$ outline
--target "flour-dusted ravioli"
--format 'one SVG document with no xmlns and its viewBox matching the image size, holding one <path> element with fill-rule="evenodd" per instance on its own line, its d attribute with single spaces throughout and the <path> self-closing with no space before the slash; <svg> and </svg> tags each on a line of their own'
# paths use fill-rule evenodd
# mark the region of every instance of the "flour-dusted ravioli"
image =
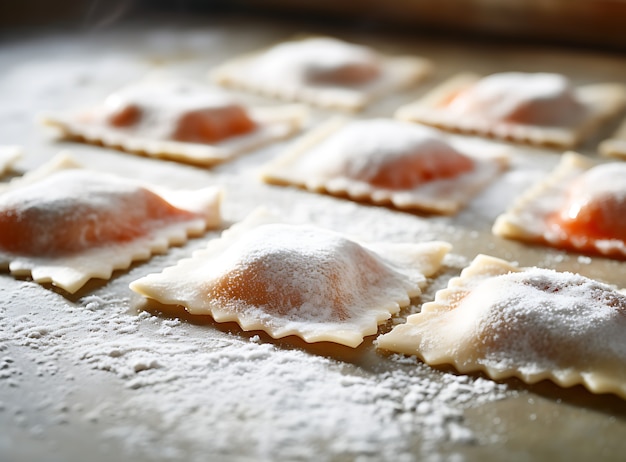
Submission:
<svg viewBox="0 0 626 462">
<path fill-rule="evenodd" d="M 212 187 L 194 191 L 169 191 L 133 180 L 79 168 L 71 158 L 61 157 L 53 161 L 52 165 L 43 166 L 41 172 L 33 171 L 20 180 L 13 181 L 0 196 L 0 265 L 16 276 L 30 276 L 39 283 L 49 282 L 71 293 L 77 292 L 90 278 L 110 278 L 113 270 L 128 268 L 133 261 L 149 258 L 151 254 L 164 251 L 171 245 L 184 243 L 190 235 L 201 235 L 207 227 L 217 226 L 221 221 L 219 210 L 220 191 Z"/>
<path fill-rule="evenodd" d="M 576 274 L 533 267 L 520 268 L 497 258 L 480 255 L 458 277 L 450 280 L 447 288 L 437 292 L 434 302 L 424 304 L 420 313 L 409 316 L 406 324 L 400 325 L 377 340 L 378 347 L 389 351 L 418 356 L 430 365 L 451 364 L 461 372 L 483 371 L 495 380 L 515 376 L 530 384 L 547 378 L 564 387 L 581 384 L 594 393 L 614 393 L 626 399 L 626 295 L 607 285 Z"/>
<path fill-rule="evenodd" d="M 477 192 L 502 171 L 507 166 L 507 156 L 488 142 L 475 144 L 453 142 L 438 130 L 405 122 L 386 119 L 356 120 L 332 119 L 296 143 L 288 152 L 265 168 L 261 178 L 269 183 L 302 187 L 315 192 L 323 192 L 343 197 L 406 209 L 438 213 L 455 213 Z"/>
<path fill-rule="evenodd" d="M 191 259 L 186 259 L 158 274 L 151 274 L 132 283 L 131 289 L 160 303 L 182 305 L 191 314 L 210 315 L 218 322 L 236 321 L 244 330 L 263 330 L 276 339 L 294 334 L 309 342 L 330 341 L 356 348 L 363 340 L 363 336 L 377 333 L 377 326 L 410 302 L 410 297 L 419 296 L 427 277 L 437 272 L 451 246 L 445 242 L 433 242 L 417 244 L 363 243 L 336 232 L 310 225 L 298 225 L 276 222 L 267 212 L 259 211 L 223 233 L 222 238 L 210 242 L 207 248 L 196 252 Z"/>
<path fill-rule="evenodd" d="M 625 119 L 615 134 L 610 138 L 602 142 L 599 147 L 599 151 L 603 156 L 619 158 L 625 160 L 626 160 L 626 121 Z"/>
<path fill-rule="evenodd" d="M 547 178 L 524 193 L 508 211 L 496 219 L 493 229 L 494 233 L 503 237 L 595 254 L 622 258 L 626 257 L 626 169 L 626 163 L 618 162 L 596 164 L 590 159 L 575 153 L 570 152 L 563 155 L 560 163 Z"/>
<path fill-rule="evenodd" d="M 474 134 L 536 145 L 564 148 L 573 147 L 606 119 L 617 114 L 626 104 L 626 88 L 619 84 L 595 84 L 576 87 L 563 75 L 548 73 L 533 73 L 507 72 L 494 74 L 482 78 L 473 74 L 461 74 L 444 83 L 419 101 L 402 107 L 395 113 L 398 118 L 427 124 L 448 130 Z"/>
<path fill-rule="evenodd" d="M 211 73 L 212 79 L 221 84 L 287 100 L 299 101 L 323 107 L 356 110 L 360 109 L 376 98 L 409 86 L 419 81 L 430 72 L 431 65 L 427 60 L 414 57 L 392 57 L 383 55 L 370 48 L 327 37 L 310 37 L 304 39 L 284 42 L 252 55 L 245 56 L 223 64 Z"/>
<path fill-rule="evenodd" d="M 8 171 L 9 171 L 22 155 L 22 151 L 20 147 L 16 146 L 0 146 L 0 175 L 4 175 Z"/>
<path fill-rule="evenodd" d="M 156 80 L 142 82 L 129 86 L 109 95 L 101 106 L 57 115 L 47 115 L 42 118 L 43 123 L 56 128 L 60 136 L 108 146 L 134 153 L 199 165 L 210 165 L 229 160 L 237 155 L 290 136 L 299 130 L 304 122 L 306 112 L 303 107 L 294 106 L 270 107 L 249 107 L 242 104 L 231 95 L 218 88 L 213 88 L 187 81 L 165 81 Z"/>
</svg>

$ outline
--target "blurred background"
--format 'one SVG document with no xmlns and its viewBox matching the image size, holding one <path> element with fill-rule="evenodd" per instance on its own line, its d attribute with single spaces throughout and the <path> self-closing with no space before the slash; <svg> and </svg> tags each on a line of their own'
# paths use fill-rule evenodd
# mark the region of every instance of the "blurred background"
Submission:
<svg viewBox="0 0 626 462">
<path fill-rule="evenodd" d="M 507 40 L 595 47 L 626 52 L 626 0 L 357 0 L 91 0 L 0 0 L 0 30 L 5 33 L 18 28 L 32 28 L 47 25 L 92 28 L 103 28 L 124 20 L 163 15 L 174 18 L 178 15 L 265 15 L 284 18 L 345 22 L 352 26 L 366 24 L 371 27 L 390 28 L 408 33 L 415 31 L 456 36 L 480 36 L 495 40 Z"/>
</svg>

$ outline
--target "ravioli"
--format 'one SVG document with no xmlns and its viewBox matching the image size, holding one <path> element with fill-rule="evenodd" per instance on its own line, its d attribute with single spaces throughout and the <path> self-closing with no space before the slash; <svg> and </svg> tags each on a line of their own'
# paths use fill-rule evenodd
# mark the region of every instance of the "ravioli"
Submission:
<svg viewBox="0 0 626 462">
<path fill-rule="evenodd" d="M 265 211 L 257 211 L 245 220 L 224 232 L 222 237 L 209 243 L 208 247 L 195 253 L 191 259 L 181 260 L 177 265 L 139 279 L 129 285 L 133 291 L 164 304 L 180 305 L 193 315 L 210 315 L 218 322 L 237 322 L 244 331 L 263 330 L 276 339 L 295 334 L 308 342 L 328 341 L 354 347 L 360 344 L 365 336 L 375 334 L 378 325 L 409 304 L 410 298 L 420 295 L 428 277 L 437 272 L 451 245 L 441 242 L 431 242 L 418 244 L 362 243 L 339 233 L 314 226 L 279 223 Z"/>
<path fill-rule="evenodd" d="M 0 175 L 3 175 L 8 172 L 22 155 L 21 147 L 16 146 L 0 146 Z"/>
<path fill-rule="evenodd" d="M 607 157 L 613 157 L 625 160 L 626 158 L 626 120 L 623 121 L 620 127 L 614 135 L 600 144 L 599 149 L 600 154 Z"/>
<path fill-rule="evenodd" d="M 212 187 L 194 191 L 169 191 L 133 180 L 79 168 L 71 158 L 61 156 L 39 170 L 31 172 L 22 179 L 13 181 L 0 196 L 0 264 L 16 276 L 31 276 L 38 283 L 51 283 L 70 293 L 76 292 L 91 278 L 110 279 L 113 270 L 128 268 L 133 261 L 149 258 L 151 254 L 164 251 L 171 245 L 184 243 L 190 235 L 201 235 L 206 228 L 218 226 L 221 221 L 219 211 L 220 191 Z"/>
<path fill-rule="evenodd" d="M 578 154 L 571 152 L 563 155 L 561 162 L 547 178 L 522 195 L 510 209 L 496 220 L 492 231 L 497 235 L 529 242 L 546 244 L 554 247 L 619 258 L 626 258 L 626 182 L 626 164 L 619 162 L 596 165 L 592 160 Z"/>
<path fill-rule="evenodd" d="M 387 119 L 356 120 L 332 119 L 298 142 L 287 153 L 264 168 L 262 178 L 265 182 L 282 185 L 293 185 L 317 192 L 409 210 L 448 214 L 457 212 L 476 193 L 499 174 L 507 166 L 507 157 L 502 150 L 486 142 L 478 144 L 458 143 L 458 147 L 437 130 L 409 123 Z"/>
<path fill-rule="evenodd" d="M 44 116 L 42 120 L 44 124 L 55 128 L 61 137 L 100 144 L 133 153 L 198 165 L 208 166 L 229 160 L 242 153 L 256 149 L 277 140 L 289 137 L 300 129 L 306 117 L 306 112 L 303 107 L 294 106 L 270 107 L 247 107 L 222 90 L 184 81 L 146 81 L 122 89 L 109 95 L 101 106 L 62 114 Z"/>
<path fill-rule="evenodd" d="M 286 100 L 303 102 L 323 107 L 351 110 L 359 110 L 376 98 L 413 85 L 430 73 L 431 65 L 427 60 L 414 57 L 392 57 L 383 55 L 370 48 L 327 37 L 310 37 L 281 43 L 262 51 L 227 62 L 211 72 L 212 79 L 220 84 Z"/>
<path fill-rule="evenodd" d="M 398 326 L 377 340 L 378 348 L 403 354 L 416 355 L 431 365 L 450 364 L 463 373 L 482 371 L 497 380 L 515 376 L 530 384 L 547 378 L 564 387 L 581 384 L 594 393 L 614 393 L 626 399 L 626 343 L 623 338 L 626 327 L 626 295 L 607 285 L 576 274 L 537 268 L 519 268 L 501 259 L 480 255 L 458 277 L 450 280 L 447 288 L 437 292 L 434 302 L 424 304 L 420 313 L 409 316 L 406 324 Z"/>
<path fill-rule="evenodd" d="M 448 130 L 485 136 L 529 144 L 560 148 L 568 148 L 577 144 L 596 128 L 603 121 L 617 114 L 626 104 L 626 87 L 620 84 L 598 84 L 575 87 L 564 75 L 549 73 L 535 73 L 507 72 L 482 77 L 472 74 L 460 74 L 438 87 L 422 99 L 402 107 L 396 113 L 396 118 L 427 124 Z"/>
</svg>

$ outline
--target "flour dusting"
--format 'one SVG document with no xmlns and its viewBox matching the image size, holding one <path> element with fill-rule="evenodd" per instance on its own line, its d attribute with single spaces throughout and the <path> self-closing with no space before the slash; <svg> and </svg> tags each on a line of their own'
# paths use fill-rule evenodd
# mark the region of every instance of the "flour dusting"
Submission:
<svg viewBox="0 0 626 462">
<path fill-rule="evenodd" d="M 122 404 L 105 394 L 74 408 L 63 401 L 42 398 L 38 405 L 52 416 L 45 422 L 31 422 L 25 412 L 14 417 L 41 439 L 52 429 L 77 419 L 100 430 L 100 441 L 118 444 L 130 456 L 152 460 L 205 460 L 209 455 L 224 460 L 335 460 L 339 458 L 366 460 L 428 460 L 429 451 L 438 444 L 477 444 L 476 435 L 464 424 L 464 409 L 506 396 L 506 387 L 484 379 L 438 372 L 413 359 L 395 355 L 377 360 L 373 367 L 342 361 L 294 347 L 272 345 L 258 335 L 220 332 L 207 325 L 193 325 L 186 321 L 132 310 L 125 299 L 89 295 L 71 303 L 52 293 L 47 295 L 52 309 L 36 315 L 27 309 L 22 316 L 1 316 L 0 323 L 12 342 L 31 351 L 38 364 L 37 374 L 61 380 L 51 395 L 76 393 L 73 376 L 63 377 L 65 360 L 72 364 L 72 369 L 82 371 L 81 383 L 95 383 L 108 379 L 121 386 Z M 13 380 L 20 387 L 19 367 L 7 354 L 0 357 L 0 381 Z M 24 293 L 46 290 L 25 282 Z"/>
</svg>

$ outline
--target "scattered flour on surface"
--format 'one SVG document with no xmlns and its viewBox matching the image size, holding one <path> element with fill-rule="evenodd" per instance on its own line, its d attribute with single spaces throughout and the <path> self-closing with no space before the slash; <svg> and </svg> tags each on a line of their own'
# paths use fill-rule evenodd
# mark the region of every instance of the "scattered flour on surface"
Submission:
<svg viewBox="0 0 626 462">
<path fill-rule="evenodd" d="M 285 350 L 269 344 L 246 341 L 233 336 L 217 342 L 193 341 L 193 346 L 175 349 L 158 339 L 144 338 L 142 342 L 123 345 L 118 342 L 83 346 L 88 353 L 83 356 L 93 367 L 114 373 L 130 388 L 139 390 L 125 404 L 128 413 L 138 412 L 143 423 L 159 421 L 158 425 L 109 429 L 106 436 L 124 439 L 130 450 L 139 452 L 166 448 L 158 453 L 162 459 L 177 458 L 184 452 L 190 460 L 203 460 L 207 454 L 224 457 L 234 456 L 234 451 L 245 457 L 264 460 L 334 459 L 339 456 L 360 456 L 367 460 L 413 460 L 426 449 L 443 442 L 476 443 L 475 436 L 463 423 L 463 407 L 503 397 L 504 387 L 490 381 L 440 373 L 435 379 L 427 366 L 396 357 L 389 358 L 398 367 L 379 373 L 365 373 L 340 362 L 298 350 Z M 138 364 L 157 366 L 136 369 Z"/>
<path fill-rule="evenodd" d="M 18 416 L 34 438 L 45 438 L 54 425 L 71 425 L 75 420 L 95 427 L 103 444 L 114 442 L 136 460 L 205 460 L 209 455 L 224 460 L 387 460 L 394 461 L 439 460 L 437 448 L 444 444 L 478 444 L 478 438 L 464 423 L 464 409 L 509 395 L 506 386 L 487 380 L 435 371 L 414 359 L 395 355 L 375 358 L 372 364 L 360 366 L 296 348 L 265 343 L 261 337 L 224 333 L 208 327 L 130 309 L 126 300 L 90 295 L 73 303 L 51 293 L 48 311 L 35 317 L 32 312 L 2 320 L 14 344 L 27 349 L 44 377 L 59 375 L 59 390 L 46 390 L 50 396 L 63 395 L 77 386 L 72 376 L 80 374 L 80 385 L 112 380 L 106 393 L 98 395 L 98 401 L 69 406 L 63 401 L 42 398 L 38 407 L 52 416 L 43 422 L 32 422 L 26 414 Z M 14 364 L 8 356 L 0 358 L 0 374 L 10 371 Z M 25 292 L 46 290 L 27 282 Z"/>
</svg>

